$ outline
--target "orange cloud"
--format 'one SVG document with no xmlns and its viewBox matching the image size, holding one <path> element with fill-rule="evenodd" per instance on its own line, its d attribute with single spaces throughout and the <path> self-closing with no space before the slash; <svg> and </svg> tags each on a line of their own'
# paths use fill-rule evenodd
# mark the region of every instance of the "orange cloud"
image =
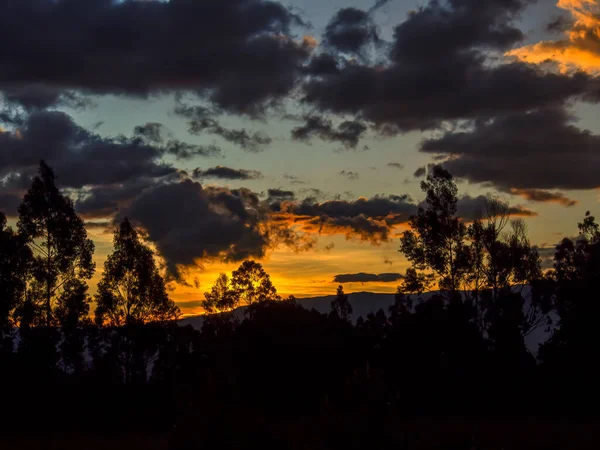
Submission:
<svg viewBox="0 0 600 450">
<path fill-rule="evenodd" d="M 317 47 L 318 45 L 318 41 L 314 37 L 309 35 L 305 35 L 302 40 L 302 45 L 305 47 L 311 48 L 312 49 Z"/>
<path fill-rule="evenodd" d="M 529 63 L 538 64 L 550 61 L 556 63 L 562 72 L 567 72 L 575 70 L 582 70 L 592 74 L 600 73 L 600 0 L 558 0 L 557 7 L 566 10 L 571 14 L 573 21 L 569 28 L 564 32 L 565 38 L 554 41 L 545 41 L 508 51 L 507 55 Z"/>
</svg>

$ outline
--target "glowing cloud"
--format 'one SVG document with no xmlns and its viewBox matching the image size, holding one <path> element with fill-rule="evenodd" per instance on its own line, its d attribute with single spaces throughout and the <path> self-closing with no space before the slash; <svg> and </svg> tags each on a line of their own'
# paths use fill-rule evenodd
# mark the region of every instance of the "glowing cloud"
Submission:
<svg viewBox="0 0 600 450">
<path fill-rule="evenodd" d="M 563 73 L 574 70 L 581 70 L 595 74 L 600 73 L 600 0 L 558 0 L 557 7 L 568 11 L 571 15 L 573 20 L 568 29 L 564 32 L 565 38 L 554 41 L 545 41 L 515 49 L 507 53 L 507 56 L 511 56 L 523 61 L 538 64 L 550 61 L 555 62 Z"/>
</svg>

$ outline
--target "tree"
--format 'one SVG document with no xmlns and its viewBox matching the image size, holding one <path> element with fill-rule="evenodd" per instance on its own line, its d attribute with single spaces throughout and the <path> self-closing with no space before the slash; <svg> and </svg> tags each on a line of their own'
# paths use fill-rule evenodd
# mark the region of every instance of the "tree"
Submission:
<svg viewBox="0 0 600 450">
<path fill-rule="evenodd" d="M 206 312 L 212 314 L 212 313 L 228 311 L 234 308 L 236 304 L 236 295 L 231 287 L 228 276 L 224 273 L 220 273 L 215 283 L 212 287 L 210 292 L 204 292 L 205 299 L 202 303 L 202 306 Z"/>
<path fill-rule="evenodd" d="M 60 294 L 69 283 L 88 280 L 94 274 L 95 266 L 92 260 L 94 244 L 87 236 L 83 220 L 75 213 L 72 201 L 61 193 L 56 186 L 54 173 L 51 168 L 42 161 L 39 170 L 39 175 L 35 177 L 19 208 L 18 231 L 27 238 L 28 243 L 35 255 L 33 265 L 34 286 L 37 294 L 43 295 L 44 306 L 38 310 L 44 315 L 45 326 L 49 328 L 53 323 L 53 305 Z M 34 301 L 39 302 L 42 298 L 35 298 Z"/>
<path fill-rule="evenodd" d="M 63 338 L 60 344 L 60 350 L 63 367 L 66 372 L 71 371 L 79 373 L 83 370 L 84 364 L 83 353 L 85 349 L 85 329 L 92 323 L 89 317 L 90 303 L 91 300 L 87 292 L 88 288 L 87 284 L 79 280 L 71 280 L 65 287 L 58 299 L 58 304 L 55 311 L 56 318 L 63 334 Z"/>
<path fill-rule="evenodd" d="M 421 184 L 421 188 L 426 194 L 426 208 L 419 207 L 417 215 L 411 216 L 409 222 L 411 230 L 404 232 L 401 238 L 400 250 L 417 270 L 430 270 L 437 276 L 440 289 L 450 292 L 452 296 L 456 296 L 463 283 L 468 267 L 468 250 L 465 242 L 466 234 L 466 227 L 456 215 L 458 198 L 456 185 L 449 173 L 441 167 L 435 166 L 432 173 Z"/>
<path fill-rule="evenodd" d="M 103 276 L 98 285 L 98 291 L 95 297 L 97 304 L 95 319 L 97 325 L 107 324 L 117 328 L 114 333 L 108 330 L 107 336 L 110 342 L 107 357 L 116 359 L 122 365 L 125 384 L 129 384 L 136 381 L 146 382 L 148 362 L 157 355 L 160 332 L 158 328 L 149 326 L 150 321 L 161 324 L 178 318 L 179 310 L 168 296 L 164 280 L 158 270 L 152 250 L 141 242 L 137 232 L 126 217 L 114 233 L 114 249 L 105 262 Z"/>
<path fill-rule="evenodd" d="M 348 295 L 345 294 L 342 285 L 338 285 L 336 297 L 331 303 L 332 313 L 344 321 L 349 322 L 353 311 L 352 307 L 349 301 Z"/>
<path fill-rule="evenodd" d="M 552 360 L 560 367 L 587 367 L 588 372 L 593 367 L 591 373 L 596 373 L 596 360 L 592 355 L 596 354 L 600 341 L 596 330 L 598 317 L 600 316 L 600 303 L 596 300 L 600 287 L 600 227 L 588 210 L 582 222 L 578 224 L 579 235 L 575 240 L 566 238 L 557 246 L 554 261 L 554 271 L 548 276 L 552 283 L 552 292 L 553 308 L 559 319 L 558 328 L 547 345 L 539 352 L 543 360 Z"/>
<path fill-rule="evenodd" d="M 12 350 L 12 334 L 6 342 L 2 342 L 5 334 L 10 334 L 15 325 L 14 316 L 25 300 L 25 294 L 27 283 L 27 278 L 30 272 L 33 255 L 24 237 L 14 232 L 7 224 L 5 215 L 0 212 L 0 347 L 6 346 L 8 350 Z"/>
<path fill-rule="evenodd" d="M 281 299 L 271 281 L 269 276 L 264 269 L 261 264 L 251 260 L 243 262 L 238 269 L 232 273 L 231 285 L 235 295 L 235 302 L 233 308 L 241 304 L 249 306 L 268 301 L 278 301 Z"/>
<path fill-rule="evenodd" d="M 541 278 L 541 264 L 538 252 L 531 244 L 527 235 L 527 227 L 522 219 L 509 220 L 509 204 L 492 198 L 486 200 L 486 214 L 483 218 L 477 219 L 469 226 L 468 233 L 470 248 L 470 272 L 467 277 L 471 288 L 471 294 L 475 302 L 477 323 L 484 329 L 495 344 L 502 345 L 496 337 L 512 335 L 513 342 L 522 341 L 523 337 L 542 324 L 545 318 L 538 304 L 530 295 L 528 305 L 524 307 L 525 300 L 522 296 L 525 285 L 532 283 Z M 517 292 L 513 292 L 513 288 L 521 286 Z M 511 226 L 509 231 L 504 231 L 507 225 Z"/>
<path fill-rule="evenodd" d="M 98 292 L 95 297 L 97 304 L 95 319 L 97 324 L 109 323 L 112 327 L 156 321 L 160 322 L 177 319 L 180 310 L 168 296 L 164 281 L 159 272 L 151 249 L 141 242 L 137 232 L 126 217 L 114 233 L 114 249 L 105 262 L 103 276 L 98 285 Z"/>
</svg>

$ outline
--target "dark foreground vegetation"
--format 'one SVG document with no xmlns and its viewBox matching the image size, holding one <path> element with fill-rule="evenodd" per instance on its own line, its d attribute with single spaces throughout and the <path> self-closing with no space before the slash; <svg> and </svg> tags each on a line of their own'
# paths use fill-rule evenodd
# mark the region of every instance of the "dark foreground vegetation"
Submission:
<svg viewBox="0 0 600 450">
<path fill-rule="evenodd" d="M 523 222 L 510 220 L 508 206 L 492 199 L 481 218 L 467 225 L 457 217 L 457 189 L 449 173 L 437 168 L 421 185 L 428 198 L 401 239 L 401 250 L 412 264 L 399 288 L 393 308 L 350 322 L 351 306 L 341 286 L 328 315 L 301 308 L 292 297 L 282 301 L 260 264 L 247 260 L 229 277 L 222 274 L 206 296 L 205 309 L 214 313 L 206 318 L 202 331 L 177 325 L 178 309 L 170 299 L 153 254 L 126 218 L 115 232 L 114 251 L 108 258 L 93 302 L 96 306 L 92 318 L 87 283 L 95 271 L 92 256 L 94 248 L 71 202 L 55 186 L 52 170 L 43 164 L 20 208 L 16 232 L 0 221 L 0 390 L 2 397 L 1 448 L 46 448 L 52 434 L 55 448 L 181 448 L 444 449 L 597 448 L 599 407 L 600 229 L 589 213 L 579 225 L 579 237 L 562 241 L 556 248 L 552 270 L 542 271 L 539 251 L 529 243 Z M 538 327 L 550 327 L 550 337 L 535 356 L 526 349 L 523 339 Z M 423 301 L 422 294 L 435 286 L 440 292 Z M 231 312 L 246 305 L 243 318 Z"/>
</svg>

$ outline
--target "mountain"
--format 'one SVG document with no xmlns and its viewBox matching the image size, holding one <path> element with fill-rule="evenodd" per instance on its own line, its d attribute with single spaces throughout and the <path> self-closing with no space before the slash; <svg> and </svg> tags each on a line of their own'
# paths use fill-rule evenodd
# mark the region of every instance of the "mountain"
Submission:
<svg viewBox="0 0 600 450">
<path fill-rule="evenodd" d="M 371 313 L 375 313 L 381 309 L 389 316 L 389 307 L 393 305 L 395 300 L 395 294 L 386 294 L 366 292 L 357 292 L 348 294 L 349 300 L 353 310 L 351 318 L 354 324 L 361 317 L 365 318 Z M 304 298 L 297 298 L 296 301 L 299 305 L 309 310 L 316 309 L 318 312 L 326 314 L 331 310 L 331 302 L 335 299 L 336 295 L 329 295 L 327 296 Z M 550 335 L 545 326 L 541 326 L 529 334 L 525 339 L 525 343 L 528 349 L 535 355 L 540 344 L 546 341 Z M 200 330 L 204 321 L 204 316 L 191 316 L 180 320 L 179 325 L 184 326 L 190 325 L 195 329 Z M 245 307 L 239 307 L 234 313 L 239 319 L 243 319 Z M 436 290 L 422 295 L 423 300 L 427 300 L 438 293 Z M 529 286 L 523 286 L 522 294 L 526 299 L 530 291 Z M 556 317 L 552 317 L 554 323 L 556 323 Z"/>
</svg>

